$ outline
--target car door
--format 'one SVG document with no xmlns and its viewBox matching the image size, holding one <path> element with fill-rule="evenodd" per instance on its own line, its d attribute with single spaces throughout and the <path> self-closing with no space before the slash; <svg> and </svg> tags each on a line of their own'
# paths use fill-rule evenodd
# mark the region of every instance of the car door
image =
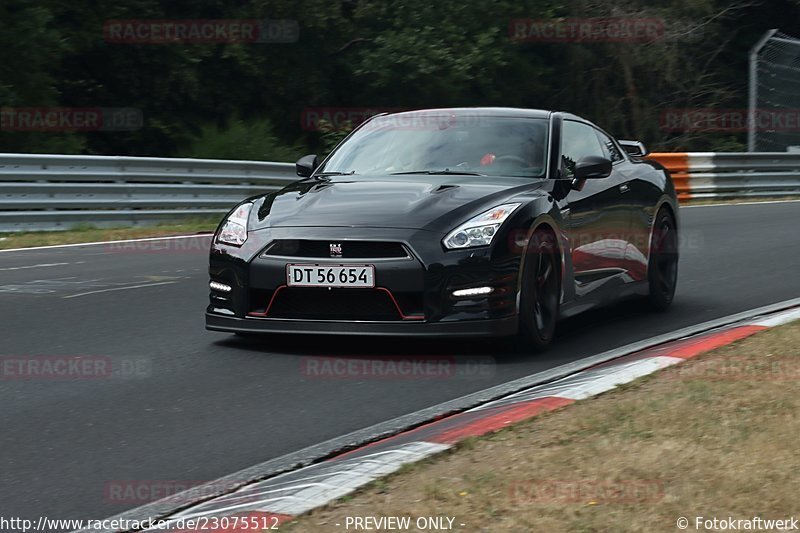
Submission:
<svg viewBox="0 0 800 533">
<path fill-rule="evenodd" d="M 567 235 L 569 240 L 575 283 L 576 296 L 581 297 L 604 287 L 624 283 L 626 271 L 625 256 L 630 226 L 630 215 L 624 205 L 625 183 L 627 178 L 619 172 L 616 165 L 612 165 L 611 175 L 601 179 L 587 179 L 580 190 L 571 190 L 565 198 L 562 208 L 567 224 Z M 565 119 L 562 126 L 561 159 L 561 178 L 573 179 L 575 164 L 582 158 L 589 155 L 608 157 L 608 152 L 601 142 L 598 132 L 593 126 L 583 122 Z"/>
<path fill-rule="evenodd" d="M 624 257 L 625 263 L 626 281 L 639 281 L 645 279 L 647 274 L 647 255 L 649 246 L 650 220 L 647 216 L 642 216 L 646 210 L 643 204 L 648 207 L 656 203 L 651 195 L 641 193 L 644 186 L 640 185 L 641 180 L 637 179 L 645 165 L 635 164 L 625 157 L 621 147 L 615 142 L 611 136 L 600 130 L 596 130 L 606 157 L 611 160 L 614 172 L 618 174 L 620 181 L 621 205 L 620 209 L 625 211 L 619 216 L 627 216 L 629 221 L 626 247 Z"/>
</svg>

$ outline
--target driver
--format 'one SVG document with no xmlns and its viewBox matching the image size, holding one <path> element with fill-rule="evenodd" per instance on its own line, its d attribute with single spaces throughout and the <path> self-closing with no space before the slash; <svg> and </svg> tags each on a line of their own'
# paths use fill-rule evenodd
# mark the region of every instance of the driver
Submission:
<svg viewBox="0 0 800 533">
<path fill-rule="evenodd" d="M 499 150 L 495 152 L 489 152 L 483 155 L 480 160 L 480 166 L 489 166 L 502 163 L 507 163 L 524 168 L 541 168 L 543 165 L 543 148 L 542 143 L 543 141 L 537 129 L 533 131 L 526 131 L 525 134 L 516 145 L 506 145 L 504 150 Z"/>
</svg>

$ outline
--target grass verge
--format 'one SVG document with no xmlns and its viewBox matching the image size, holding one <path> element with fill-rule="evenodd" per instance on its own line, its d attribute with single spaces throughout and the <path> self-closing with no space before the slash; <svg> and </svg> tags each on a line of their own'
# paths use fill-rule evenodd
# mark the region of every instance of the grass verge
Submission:
<svg viewBox="0 0 800 533">
<path fill-rule="evenodd" d="M 150 226 L 110 228 L 81 227 L 64 231 L 5 233 L 0 235 L 0 249 L 25 248 L 30 247 L 118 240 L 191 234 L 214 231 L 219 221 L 215 219 L 202 219 L 173 224 L 162 224 Z"/>
<path fill-rule="evenodd" d="M 327 507 L 316 510 L 280 527 L 282 531 L 345 531 L 346 517 L 383 516 L 419 517 L 454 516 L 455 531 L 586 531 L 679 531 L 677 521 L 681 516 L 689 520 L 687 531 L 695 531 L 696 517 L 781 519 L 791 516 L 800 517 L 800 458 L 797 441 L 800 430 L 800 321 L 757 335 L 605 393 L 481 438 L 467 440 L 451 451 L 407 467 Z"/>
</svg>

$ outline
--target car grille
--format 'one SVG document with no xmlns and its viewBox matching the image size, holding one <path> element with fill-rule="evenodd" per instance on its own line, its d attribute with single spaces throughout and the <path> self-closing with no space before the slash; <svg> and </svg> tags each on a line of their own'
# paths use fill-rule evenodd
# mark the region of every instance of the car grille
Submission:
<svg viewBox="0 0 800 533">
<path fill-rule="evenodd" d="M 310 319 L 335 320 L 371 320 L 380 321 L 401 320 L 401 316 L 387 293 L 383 291 L 364 289 L 339 289 L 323 290 L 316 288 L 285 288 L 275 298 L 269 313 L 269 318 Z"/>
<path fill-rule="evenodd" d="M 395 321 L 407 319 L 423 320 L 422 304 L 422 295 L 414 293 L 399 293 L 395 295 L 396 305 L 387 291 L 379 289 L 334 289 L 290 287 L 283 287 L 277 291 L 251 290 L 251 310 L 249 315 L 254 317 L 317 320 L 352 320 L 375 321 Z"/>
<path fill-rule="evenodd" d="M 404 245 L 398 242 L 356 241 L 344 241 L 290 240 L 274 240 L 262 254 L 268 256 L 281 256 L 311 258 L 328 258 L 365 259 L 388 258 L 406 258 L 410 256 Z M 341 245 L 341 255 L 331 255 L 331 244 Z"/>
</svg>

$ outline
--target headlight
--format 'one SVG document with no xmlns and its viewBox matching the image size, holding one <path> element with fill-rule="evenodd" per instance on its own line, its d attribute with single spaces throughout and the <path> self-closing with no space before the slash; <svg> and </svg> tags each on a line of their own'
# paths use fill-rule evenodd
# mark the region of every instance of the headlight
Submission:
<svg viewBox="0 0 800 533">
<path fill-rule="evenodd" d="M 443 243 L 447 249 L 457 249 L 480 246 L 485 246 L 491 243 L 499 228 L 509 215 L 521 205 L 519 202 L 497 206 L 471 219 L 455 229 L 444 238 Z"/>
<path fill-rule="evenodd" d="M 253 203 L 244 203 L 239 206 L 227 217 L 220 230 L 217 237 L 218 242 L 235 246 L 242 246 L 247 239 L 248 219 Z"/>
</svg>

